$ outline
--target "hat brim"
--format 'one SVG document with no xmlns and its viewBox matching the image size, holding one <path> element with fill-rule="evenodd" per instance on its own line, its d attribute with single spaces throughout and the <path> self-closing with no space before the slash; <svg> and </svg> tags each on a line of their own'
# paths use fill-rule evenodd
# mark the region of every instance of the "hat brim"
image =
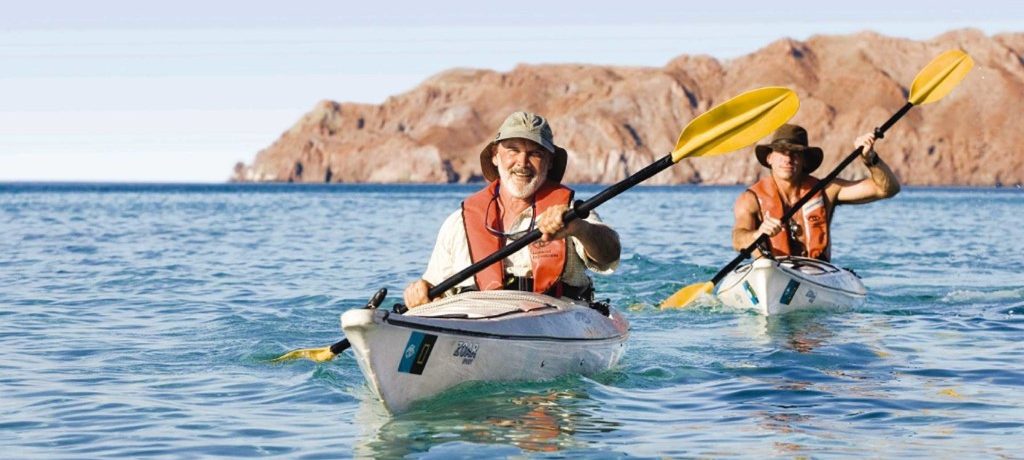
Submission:
<svg viewBox="0 0 1024 460">
<path fill-rule="evenodd" d="M 552 161 L 548 171 L 547 178 L 555 183 L 560 183 L 565 173 L 567 161 L 567 154 L 566 150 L 556 145 L 553 145 Z M 497 168 L 492 161 L 492 147 L 497 141 L 486 144 L 480 154 L 480 160 L 481 170 L 484 177 L 488 182 L 492 182 L 500 177 Z"/>
<path fill-rule="evenodd" d="M 823 158 L 823 151 L 817 147 L 806 147 L 798 144 L 778 143 L 772 144 L 763 144 L 755 146 L 755 154 L 759 163 L 766 167 L 770 168 L 767 159 L 768 155 L 777 147 L 784 147 L 788 150 L 793 151 L 801 151 L 804 157 L 804 172 L 809 173 L 813 172 L 821 165 Z"/>
</svg>

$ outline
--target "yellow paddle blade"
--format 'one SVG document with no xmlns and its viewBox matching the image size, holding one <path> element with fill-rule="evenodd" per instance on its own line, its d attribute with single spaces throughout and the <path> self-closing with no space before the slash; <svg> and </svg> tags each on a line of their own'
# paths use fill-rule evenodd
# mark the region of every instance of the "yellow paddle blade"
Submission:
<svg viewBox="0 0 1024 460">
<path fill-rule="evenodd" d="M 682 132 L 672 153 L 673 162 L 692 156 L 716 155 L 740 149 L 750 145 L 770 134 L 791 118 L 799 107 L 798 97 L 793 91 L 782 87 L 766 87 L 743 93 L 713 108 L 691 121 Z"/>
<path fill-rule="evenodd" d="M 919 105 L 934 102 L 944 97 L 963 80 L 974 64 L 973 59 L 962 50 L 951 50 L 945 52 L 937 57 L 918 73 L 912 84 L 908 101 L 914 105 Z"/>
<path fill-rule="evenodd" d="M 332 353 L 329 345 L 329 347 L 300 349 L 289 352 L 271 361 L 272 362 L 283 362 L 298 359 L 308 359 L 318 363 L 332 360 L 336 355 Z"/>
<path fill-rule="evenodd" d="M 681 308 L 686 306 L 693 302 L 698 297 L 705 294 L 711 294 L 714 288 L 714 284 L 709 281 L 701 283 L 691 284 L 679 290 L 661 303 L 660 309 L 677 308 Z"/>
</svg>

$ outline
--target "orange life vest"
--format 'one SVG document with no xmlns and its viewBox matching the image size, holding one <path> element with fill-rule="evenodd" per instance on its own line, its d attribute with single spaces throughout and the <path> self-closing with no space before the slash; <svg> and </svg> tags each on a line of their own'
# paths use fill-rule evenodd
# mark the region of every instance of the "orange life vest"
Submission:
<svg viewBox="0 0 1024 460">
<path fill-rule="evenodd" d="M 505 238 L 491 233 L 487 228 L 498 229 L 503 228 L 497 201 L 499 179 L 495 180 L 482 190 L 467 198 L 462 204 L 462 214 L 469 246 L 471 258 L 474 264 L 505 246 Z M 536 241 L 529 245 L 534 292 L 543 293 L 560 281 L 566 262 L 567 242 L 563 239 L 546 242 Z M 534 195 L 534 217 L 538 216 L 551 206 L 560 204 L 569 205 L 573 197 L 573 191 L 564 186 L 546 181 Z M 505 275 L 502 262 L 498 261 L 477 273 L 474 278 L 479 290 L 503 290 Z"/>
<path fill-rule="evenodd" d="M 795 239 L 795 235 L 790 235 L 789 225 L 783 221 L 783 230 L 770 238 L 771 254 L 778 256 L 803 256 L 826 261 L 830 260 L 830 242 L 829 233 L 830 217 L 826 195 L 823 189 L 814 196 L 799 210 L 793 215 L 793 221 L 802 222 L 804 254 L 795 254 L 790 244 L 791 238 Z M 779 220 L 786 211 L 777 186 L 772 177 L 770 176 L 761 180 L 748 189 L 756 196 L 763 216 L 770 216 Z M 818 183 L 818 179 L 809 176 L 801 183 L 799 191 L 801 197 Z"/>
</svg>

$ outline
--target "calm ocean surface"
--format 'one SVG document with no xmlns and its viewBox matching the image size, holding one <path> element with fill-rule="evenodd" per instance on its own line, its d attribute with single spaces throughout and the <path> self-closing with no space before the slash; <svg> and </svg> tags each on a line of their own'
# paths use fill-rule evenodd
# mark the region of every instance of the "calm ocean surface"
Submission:
<svg viewBox="0 0 1024 460">
<path fill-rule="evenodd" d="M 99 185 L 0 184 L 0 458 L 279 457 L 293 458 L 396 457 L 457 458 L 504 457 L 857 457 L 1022 458 L 1024 419 L 1024 192 L 1020 189 L 905 189 L 895 200 L 837 210 L 834 261 L 858 271 L 871 293 L 865 306 L 853 311 L 809 313 L 770 319 L 713 305 L 664 313 L 653 306 L 683 285 L 708 279 L 734 255 L 728 244 L 736 187 L 664 187 L 632 189 L 598 209 L 602 217 L 619 231 L 625 248 L 618 273 L 597 279 L 598 292 L 625 311 L 633 325 L 628 350 L 618 369 L 592 378 L 573 376 L 550 382 L 466 385 L 399 416 L 388 416 L 371 396 L 349 351 L 328 364 L 267 362 L 291 348 L 328 345 L 340 339 L 338 314 L 363 304 L 381 286 L 393 291 L 385 305 L 396 302 L 402 287 L 421 273 L 441 222 L 475 186 Z M 601 188 L 587 185 L 579 193 L 589 197 Z"/>
</svg>

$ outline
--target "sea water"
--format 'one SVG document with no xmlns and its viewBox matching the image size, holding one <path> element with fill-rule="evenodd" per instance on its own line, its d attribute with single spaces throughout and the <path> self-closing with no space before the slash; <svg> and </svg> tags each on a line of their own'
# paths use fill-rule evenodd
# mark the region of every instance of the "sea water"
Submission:
<svg viewBox="0 0 1024 460">
<path fill-rule="evenodd" d="M 349 351 L 324 365 L 301 361 L 273 365 L 268 360 L 292 348 L 328 345 L 341 339 L 338 314 L 361 306 L 382 286 L 392 290 L 385 306 L 399 300 L 403 286 L 422 273 L 440 224 L 476 186 L 125 185 L 111 184 L 4 184 L 0 194 L 0 458 L 197 457 L 376 458 L 587 457 L 1020 457 L 1024 426 L 1024 198 L 1021 189 L 907 189 L 890 201 L 838 208 L 834 222 L 834 261 L 859 273 L 870 292 L 866 305 L 849 311 L 818 311 L 768 318 L 707 302 L 685 310 L 661 311 L 655 305 L 684 285 L 706 280 L 735 255 L 729 244 L 736 187 L 636 187 L 597 210 L 620 233 L 624 255 L 615 275 L 595 278 L 599 298 L 609 298 L 632 322 L 631 338 L 620 366 L 593 377 L 570 376 L 547 382 L 465 385 L 393 417 L 372 397 Z M 584 185 L 579 195 L 591 196 L 602 188 Z"/>
</svg>

